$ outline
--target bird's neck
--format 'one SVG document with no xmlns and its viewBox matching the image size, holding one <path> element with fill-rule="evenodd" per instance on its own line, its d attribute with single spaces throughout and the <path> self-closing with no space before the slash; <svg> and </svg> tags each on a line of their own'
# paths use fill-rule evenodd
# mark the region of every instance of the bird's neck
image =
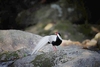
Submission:
<svg viewBox="0 0 100 67">
<path fill-rule="evenodd" d="M 60 39 L 57 35 L 56 41 L 52 41 L 52 45 L 54 46 L 58 46 L 62 43 L 62 39 Z"/>
</svg>

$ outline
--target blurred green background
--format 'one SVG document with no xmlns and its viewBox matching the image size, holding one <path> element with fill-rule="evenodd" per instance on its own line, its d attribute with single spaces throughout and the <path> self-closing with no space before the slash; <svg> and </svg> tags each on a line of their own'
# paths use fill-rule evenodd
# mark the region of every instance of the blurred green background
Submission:
<svg viewBox="0 0 100 67">
<path fill-rule="evenodd" d="M 3 30 L 13 29 L 22 30 L 37 34 L 43 36 L 53 34 L 56 32 L 60 32 L 62 36 L 64 39 L 68 39 L 82 41 L 87 38 L 89 39 L 93 38 L 95 34 L 99 32 L 100 28 L 100 19 L 99 17 L 100 13 L 99 6 L 100 6 L 98 1 L 94 1 L 80 0 L 0 0 L 0 29 Z"/>
</svg>

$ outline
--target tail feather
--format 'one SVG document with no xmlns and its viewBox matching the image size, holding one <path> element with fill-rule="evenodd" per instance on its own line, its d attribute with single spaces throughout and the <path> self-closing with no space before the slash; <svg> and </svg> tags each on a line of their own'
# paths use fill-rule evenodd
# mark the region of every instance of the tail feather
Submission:
<svg viewBox="0 0 100 67">
<path fill-rule="evenodd" d="M 42 38 L 36 46 L 33 51 L 31 55 L 34 54 L 35 54 L 45 45 L 49 42 L 49 37 L 51 36 L 46 36 Z"/>
</svg>

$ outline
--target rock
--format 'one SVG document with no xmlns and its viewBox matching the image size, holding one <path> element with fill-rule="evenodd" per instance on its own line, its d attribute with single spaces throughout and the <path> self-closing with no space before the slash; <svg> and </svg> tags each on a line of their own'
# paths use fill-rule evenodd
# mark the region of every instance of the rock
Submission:
<svg viewBox="0 0 100 67">
<path fill-rule="evenodd" d="M 22 49 L 29 48 L 27 49 L 33 50 L 34 47 L 41 38 L 42 37 L 31 33 L 30 33 L 18 30 L 0 30 L 0 48 L 1 52 L 3 52 L 7 51 L 5 52 L 10 51 L 16 51 Z"/>
<path fill-rule="evenodd" d="M 31 63 L 30 62 L 36 57 L 34 56 L 28 56 L 23 58 L 22 58 L 15 61 L 12 65 L 12 67 L 33 67 L 35 66 Z"/>
<path fill-rule="evenodd" d="M 98 40 L 100 37 L 100 32 L 96 34 L 94 38 L 94 39 Z"/>
<path fill-rule="evenodd" d="M 8 67 L 11 63 L 12 65 L 13 61 L 7 61 L 9 62 L 5 62 L 1 63 L 0 61 L 0 67 Z"/>
<path fill-rule="evenodd" d="M 53 51 L 42 53 L 44 54 L 39 54 L 25 57 L 17 60 L 13 63 L 13 67 L 100 67 L 100 54 L 94 51 L 93 51 L 82 49 L 79 47 L 74 45 L 70 45 L 70 46 L 63 47 L 59 46 L 57 51 Z"/>
<path fill-rule="evenodd" d="M 2 52 L 4 53 L 0 54 L 0 59 L 1 61 L 0 66 L 13 67 L 67 67 L 65 66 L 70 67 L 100 67 L 100 54 L 95 51 L 91 51 L 89 50 L 83 49 L 79 46 L 75 45 L 74 44 L 78 44 L 76 43 L 78 42 L 71 43 L 71 41 L 67 41 L 70 43 L 68 44 L 72 44 L 74 45 L 70 45 L 66 46 L 62 47 L 64 46 L 59 46 L 57 47 L 57 51 L 54 51 L 52 47 L 50 46 L 52 45 L 47 45 L 42 48 L 38 53 L 34 55 L 34 54 L 30 56 L 24 55 L 31 52 L 32 52 L 33 49 L 38 42 L 42 37 L 37 35 L 22 31 L 18 30 L 0 30 L 0 46 L 1 52 Z"/>
<path fill-rule="evenodd" d="M 100 33 L 97 33 L 94 38 L 93 38 L 90 40 L 86 39 L 88 40 L 85 40 L 82 42 L 83 48 L 90 49 L 91 49 L 95 50 L 93 49 L 98 50 L 99 49 L 100 51 Z"/>
<path fill-rule="evenodd" d="M 97 40 L 93 39 L 89 40 L 85 40 L 82 42 L 83 48 L 89 49 L 93 49 L 97 48 Z"/>
<path fill-rule="evenodd" d="M 35 46 L 42 37 L 38 35 L 34 34 L 19 30 L 0 30 L 0 67 L 8 67 L 10 64 L 10 67 L 12 63 L 16 60 L 20 58 L 25 57 L 31 53 Z"/>
</svg>

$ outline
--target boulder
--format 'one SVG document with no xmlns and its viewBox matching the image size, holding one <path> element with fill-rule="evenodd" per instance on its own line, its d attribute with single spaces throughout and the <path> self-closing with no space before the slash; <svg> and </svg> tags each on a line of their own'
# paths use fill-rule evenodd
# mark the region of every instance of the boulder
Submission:
<svg viewBox="0 0 100 67">
<path fill-rule="evenodd" d="M 0 30 L 0 48 L 1 52 L 4 51 L 14 51 L 25 48 L 32 48 L 30 49 L 34 48 L 34 47 L 39 40 L 40 38 L 41 40 L 41 36 L 40 36 L 30 33 L 18 30 Z"/>
<path fill-rule="evenodd" d="M 25 57 L 31 53 L 35 46 L 42 37 L 38 35 L 23 31 L 19 30 L 0 30 L 0 67 L 7 67 L 14 62 L 14 61 L 23 57 Z"/>
<path fill-rule="evenodd" d="M 80 47 L 75 45 L 72 45 L 64 47 L 59 46 L 57 51 L 43 52 L 45 53 L 40 52 L 43 54 L 37 53 L 36 55 L 28 56 L 17 60 L 11 65 L 14 67 L 100 67 L 100 57 L 99 59 L 100 54 L 95 51 L 85 50 L 87 49 L 83 49 Z M 44 50 L 42 51 L 46 51 L 45 49 L 49 47 L 44 47 Z"/>
<path fill-rule="evenodd" d="M 73 45 L 63 46 L 58 46 L 56 51 L 54 51 L 51 45 L 51 44 L 44 46 L 40 51 L 39 50 L 37 54 L 29 55 L 27 54 L 31 53 L 35 46 L 39 41 L 42 37 L 38 35 L 30 33 L 24 31 L 16 30 L 0 30 L 0 47 L 1 51 L 0 56 L 0 66 L 3 67 L 100 67 L 100 54 L 98 52 L 85 49 L 84 49 L 81 47 L 77 45 L 74 45 L 74 42 Z"/>
</svg>

